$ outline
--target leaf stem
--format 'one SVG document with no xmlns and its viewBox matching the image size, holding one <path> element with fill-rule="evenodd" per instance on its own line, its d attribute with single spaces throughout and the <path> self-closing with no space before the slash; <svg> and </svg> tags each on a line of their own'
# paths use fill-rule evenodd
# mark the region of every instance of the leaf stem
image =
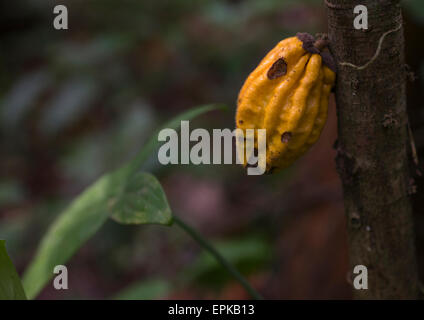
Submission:
<svg viewBox="0 0 424 320">
<path fill-rule="evenodd" d="M 173 215 L 173 219 L 175 223 L 190 235 L 196 242 L 213 256 L 217 261 L 219 263 L 237 280 L 254 299 L 258 300 L 262 300 L 263 298 L 249 283 L 232 264 L 221 255 L 212 244 L 208 241 L 194 229 L 188 225 L 177 216 Z"/>
</svg>

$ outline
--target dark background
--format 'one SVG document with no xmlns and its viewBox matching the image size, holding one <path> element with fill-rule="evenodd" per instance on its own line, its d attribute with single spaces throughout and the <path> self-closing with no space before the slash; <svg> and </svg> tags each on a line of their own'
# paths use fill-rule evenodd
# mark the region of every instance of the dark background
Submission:
<svg viewBox="0 0 424 320">
<path fill-rule="evenodd" d="M 325 32 L 327 24 L 324 3 L 318 0 L 300 1 L 269 0 L 229 1 L 162 0 L 150 1 L 26 1 L 1 1 L 0 11 L 0 237 L 7 240 L 8 250 L 21 275 L 48 226 L 67 204 L 102 173 L 118 167 L 136 153 L 157 126 L 182 111 L 206 103 L 225 103 L 230 107 L 228 112 L 216 111 L 191 122 L 192 127 L 217 128 L 233 128 L 237 93 L 248 74 L 277 42 L 298 32 Z M 242 168 L 236 165 L 162 166 L 152 161 L 149 169 L 162 183 L 173 210 L 216 244 L 217 248 L 248 277 L 251 282 L 267 299 L 349 298 L 347 250 L 341 186 L 335 169 L 333 144 L 337 135 L 335 107 L 332 97 L 328 122 L 318 143 L 293 166 L 275 175 L 255 177 L 246 175 Z M 49 285 L 39 297 L 43 299 L 163 298 L 238 299 L 249 298 L 243 289 L 184 233 L 176 227 L 146 226 L 128 227 L 110 221 L 66 264 L 69 271 L 69 291 L 56 291 Z M 408 84 L 408 107 L 420 163 L 418 168 L 411 162 L 413 199 L 420 270 L 424 270 L 424 180 L 421 175 L 424 151 L 423 58 L 424 3 L 420 0 L 404 1 L 406 60 L 416 79 Z M 53 27 L 53 6 L 65 3 L 69 12 L 69 30 L 56 31 Z"/>
</svg>

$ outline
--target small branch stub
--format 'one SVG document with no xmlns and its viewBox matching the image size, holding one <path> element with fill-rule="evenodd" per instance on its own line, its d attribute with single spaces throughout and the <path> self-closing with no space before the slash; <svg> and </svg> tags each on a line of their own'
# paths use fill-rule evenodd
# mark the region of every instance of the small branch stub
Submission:
<svg viewBox="0 0 424 320">
<path fill-rule="evenodd" d="M 316 38 L 311 35 L 307 33 L 296 33 L 296 37 L 303 42 L 303 48 L 308 52 L 312 54 L 317 54 L 321 55 L 324 66 L 325 64 L 329 68 L 336 73 L 337 69 L 336 64 L 333 57 L 328 49 L 329 44 L 329 40 L 327 34 L 318 34 Z"/>
</svg>

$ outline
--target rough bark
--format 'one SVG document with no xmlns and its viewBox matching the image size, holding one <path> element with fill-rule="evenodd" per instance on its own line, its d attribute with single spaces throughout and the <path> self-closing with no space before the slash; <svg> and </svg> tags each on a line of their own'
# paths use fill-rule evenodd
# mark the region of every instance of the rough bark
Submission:
<svg viewBox="0 0 424 320">
<path fill-rule="evenodd" d="M 349 242 L 351 272 L 355 265 L 365 265 L 368 269 L 368 290 L 354 290 L 354 295 L 358 298 L 375 299 L 411 299 L 418 298 L 419 290 L 414 243 L 414 237 L 410 199 L 411 184 L 408 166 L 409 137 L 408 139 L 405 84 L 404 44 L 401 9 L 399 1 L 387 0 L 365 0 L 360 3 L 368 8 L 368 30 L 356 30 L 353 25 L 355 15 L 353 9 L 359 3 L 353 0 L 327 0 L 330 47 L 338 65 L 336 92 L 337 112 L 338 116 L 337 167 L 342 180 Z M 365 65 L 375 55 L 381 36 L 390 30 L 396 30 L 385 36 L 378 57 L 364 69 L 343 65 L 343 61 L 359 66 Z"/>
</svg>

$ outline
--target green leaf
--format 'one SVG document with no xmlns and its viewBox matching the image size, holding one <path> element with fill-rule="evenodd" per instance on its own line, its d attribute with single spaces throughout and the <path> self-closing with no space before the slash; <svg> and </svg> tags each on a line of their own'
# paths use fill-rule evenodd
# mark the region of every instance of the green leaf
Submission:
<svg viewBox="0 0 424 320">
<path fill-rule="evenodd" d="M 107 201 L 113 195 L 117 196 L 120 192 L 120 188 L 125 181 L 127 171 L 125 167 L 124 168 L 103 176 L 87 189 L 78 197 L 71 204 L 55 221 L 44 236 L 40 244 L 36 254 L 32 262 L 26 271 L 23 278 L 23 283 L 29 299 L 33 299 L 45 285 L 53 275 L 53 270 L 56 265 L 64 264 L 78 249 L 81 245 L 85 242 L 99 229 L 109 216 Z"/>
<path fill-rule="evenodd" d="M 26 300 L 26 296 L 19 277 L 13 264 L 10 258 L 7 253 L 5 245 L 5 240 L 0 240 L 0 300 Z"/>
<path fill-rule="evenodd" d="M 121 196 L 111 200 L 110 205 L 111 205 L 112 219 L 123 224 L 157 224 L 170 225 L 172 222 L 171 210 L 168 204 L 166 196 L 159 182 L 153 175 L 143 172 L 139 172 L 129 179 Z"/>
<path fill-rule="evenodd" d="M 183 113 L 164 125 L 152 136 L 148 142 L 132 161 L 119 169 L 101 177 L 81 194 L 58 216 L 41 241 L 35 256 L 24 275 L 23 282 L 28 298 L 33 299 L 53 276 L 53 270 L 56 265 L 65 264 L 80 247 L 99 229 L 112 213 L 116 221 L 127 223 L 159 223 L 167 225 L 171 223 L 171 213 L 165 196 L 158 182 L 148 174 L 136 174 L 140 167 L 158 147 L 157 134 L 162 128 L 179 128 L 181 120 L 189 120 L 201 114 L 218 108 L 218 105 L 206 105 L 195 108 Z"/>
</svg>

